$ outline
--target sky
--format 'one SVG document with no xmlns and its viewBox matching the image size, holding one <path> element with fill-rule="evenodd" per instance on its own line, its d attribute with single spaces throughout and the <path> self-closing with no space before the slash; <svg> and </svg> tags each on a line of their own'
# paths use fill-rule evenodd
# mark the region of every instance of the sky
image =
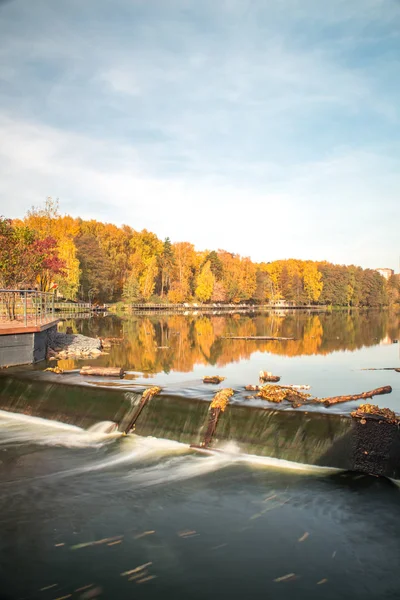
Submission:
<svg viewBox="0 0 400 600">
<path fill-rule="evenodd" d="M 289 258 L 321 260 L 373 268 L 390 267 L 399 270 L 400 180 L 400 0 L 104 0 L 0 0 L 0 215 L 21 218 L 32 205 L 41 205 L 47 196 L 60 199 L 60 212 L 153 231 L 162 239 L 169 235 L 172 241 L 191 241 L 199 249 L 224 249 L 261 261 Z"/>
</svg>

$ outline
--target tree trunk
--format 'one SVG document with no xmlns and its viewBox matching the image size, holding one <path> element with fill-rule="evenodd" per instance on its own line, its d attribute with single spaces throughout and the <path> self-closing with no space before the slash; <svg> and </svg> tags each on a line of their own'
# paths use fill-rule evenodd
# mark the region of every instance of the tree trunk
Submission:
<svg viewBox="0 0 400 600">
<path fill-rule="evenodd" d="M 118 377 L 122 378 L 124 374 L 124 370 L 122 368 L 114 367 L 99 367 L 85 366 L 80 370 L 80 374 L 85 376 L 88 375 L 95 376 Z"/>
</svg>

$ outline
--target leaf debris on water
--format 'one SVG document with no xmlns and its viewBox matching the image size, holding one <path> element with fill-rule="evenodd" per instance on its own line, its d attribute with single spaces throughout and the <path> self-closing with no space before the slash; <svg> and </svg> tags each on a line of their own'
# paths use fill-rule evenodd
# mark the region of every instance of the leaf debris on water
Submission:
<svg viewBox="0 0 400 600">
<path fill-rule="evenodd" d="M 178 536 L 184 538 L 194 537 L 200 535 L 194 530 L 188 530 L 184 531 L 178 532 Z"/>
<path fill-rule="evenodd" d="M 329 580 L 325 578 L 323 579 L 321 579 L 318 583 L 317 581 L 317 585 L 325 584 L 325 583 Z"/>
<path fill-rule="evenodd" d="M 157 578 L 157 576 L 155 575 L 151 575 L 141 579 L 139 579 L 135 582 L 139 584 L 141 583 L 144 583 L 153 579 Z"/>
<path fill-rule="evenodd" d="M 148 562 L 135 568 L 131 570 L 127 571 L 121 573 L 121 576 L 128 576 L 138 572 L 153 564 L 152 562 Z"/>
<path fill-rule="evenodd" d="M 218 545 L 211 548 L 211 550 L 216 550 L 227 546 L 228 545 L 227 543 L 223 543 L 223 544 Z"/>
<path fill-rule="evenodd" d="M 310 534 L 307 532 L 305 532 L 298 540 L 298 542 L 302 542 L 306 540 L 309 536 Z"/>
<path fill-rule="evenodd" d="M 143 569 L 145 570 L 136 573 L 128 577 L 128 581 L 136 581 L 136 580 L 148 575 L 148 571 L 147 569 Z"/>
<path fill-rule="evenodd" d="M 80 597 L 83 600 L 91 600 L 101 595 L 103 591 L 101 587 L 97 585 L 97 587 L 92 588 L 83 593 Z"/>
<path fill-rule="evenodd" d="M 332 555 L 332 559 L 335 558 L 336 554 L 336 550 L 335 550 Z"/>
<path fill-rule="evenodd" d="M 280 582 L 287 581 L 296 577 L 295 573 L 290 573 L 278 578 L 277 578 L 272 581 L 276 582 Z"/>
<path fill-rule="evenodd" d="M 145 531 L 141 533 L 134 536 L 134 539 L 139 539 L 149 535 L 151 535 L 155 533 L 155 530 L 148 530 L 150 531 Z"/>
<path fill-rule="evenodd" d="M 263 498 L 263 502 L 266 502 L 273 499 L 277 497 L 277 494 L 272 494 L 274 495 L 269 496 L 264 499 Z"/>
<path fill-rule="evenodd" d="M 73 591 L 77 592 L 81 592 L 86 590 L 92 587 L 93 587 L 94 584 L 89 584 L 87 585 L 86 585 L 82 587 L 78 588 Z"/>
<path fill-rule="evenodd" d="M 39 591 L 45 591 L 51 589 L 55 587 L 57 587 L 58 584 L 56 583 L 54 584 L 52 584 L 47 586 L 40 589 Z"/>
<path fill-rule="evenodd" d="M 114 537 L 106 538 L 89 542 L 87 542 L 71 546 L 71 550 L 75 550 L 91 546 L 99 545 L 120 540 L 124 537 L 123 535 L 119 535 Z"/>
</svg>

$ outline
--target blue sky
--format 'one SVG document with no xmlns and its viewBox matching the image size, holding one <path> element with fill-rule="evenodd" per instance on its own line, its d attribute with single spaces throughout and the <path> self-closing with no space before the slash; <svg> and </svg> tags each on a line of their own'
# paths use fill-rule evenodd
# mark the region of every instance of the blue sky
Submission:
<svg viewBox="0 0 400 600">
<path fill-rule="evenodd" d="M 0 213 L 13 217 L 22 216 L 32 204 L 40 204 L 47 195 L 60 198 L 62 212 L 155 231 L 161 238 L 192 241 L 198 249 L 227 249 L 259 261 L 293 257 L 398 269 L 400 206 L 400 3 L 396 0 L 189 0 L 0 0 Z"/>
</svg>

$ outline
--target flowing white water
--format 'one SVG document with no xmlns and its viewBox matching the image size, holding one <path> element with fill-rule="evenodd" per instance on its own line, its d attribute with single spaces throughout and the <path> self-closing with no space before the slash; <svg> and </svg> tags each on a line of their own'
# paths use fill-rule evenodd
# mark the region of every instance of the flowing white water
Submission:
<svg viewBox="0 0 400 600">
<path fill-rule="evenodd" d="M 155 486 L 201 476 L 227 467 L 234 464 L 243 463 L 264 468 L 291 470 L 307 473 L 326 474 L 337 472 L 337 469 L 304 464 L 270 457 L 242 454 L 237 444 L 231 442 L 221 446 L 217 451 L 210 449 L 202 449 L 203 457 L 196 449 L 190 449 L 188 445 L 170 440 L 132 435 L 126 436 L 115 430 L 115 423 L 106 421 L 96 424 L 87 431 L 75 426 L 31 416 L 0 411 L 0 424 L 3 434 L 0 438 L 0 444 L 35 444 L 41 446 L 59 446 L 73 449 L 100 448 L 119 439 L 120 443 L 115 448 L 110 455 L 100 460 L 95 460 L 91 457 L 88 463 L 75 468 L 61 471 L 52 475 L 63 477 L 110 469 L 126 464 L 133 467 L 126 476 L 139 487 Z"/>
<path fill-rule="evenodd" d="M 99 447 L 123 435 L 118 432 L 107 433 L 104 429 L 103 425 L 97 430 L 85 430 L 79 427 L 59 422 L 32 416 L 0 411 L 0 423 L 2 434 L 0 438 L 0 445 L 32 443 L 37 445 L 60 446 L 74 448 Z"/>
</svg>

